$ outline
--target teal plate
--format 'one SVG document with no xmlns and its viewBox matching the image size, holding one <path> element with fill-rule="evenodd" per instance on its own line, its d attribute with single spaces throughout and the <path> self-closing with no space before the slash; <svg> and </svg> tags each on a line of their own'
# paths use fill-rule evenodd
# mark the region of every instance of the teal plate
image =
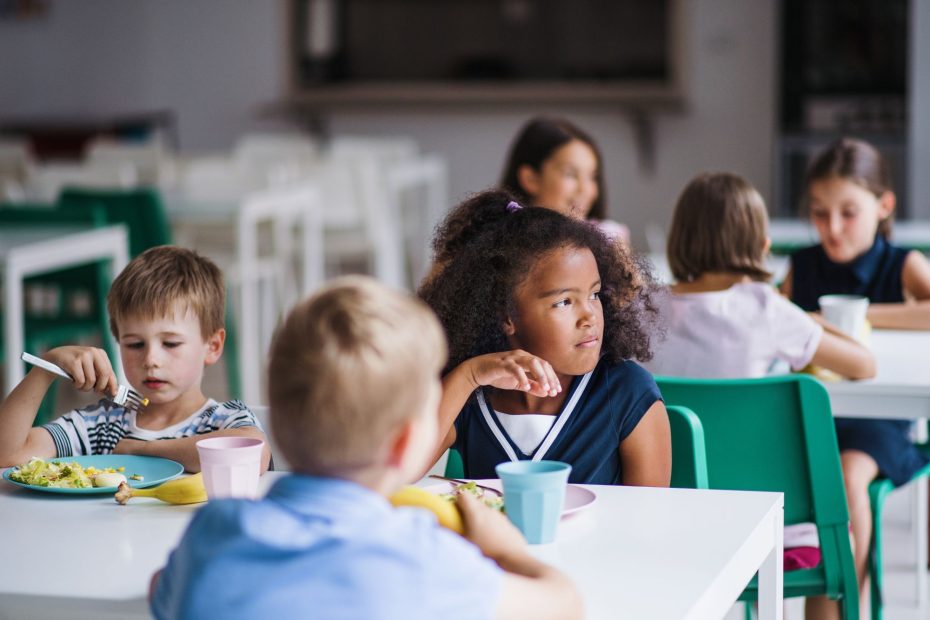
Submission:
<svg viewBox="0 0 930 620">
<path fill-rule="evenodd" d="M 84 468 L 92 466 L 98 469 L 125 467 L 123 473 L 131 487 L 140 488 L 155 486 L 180 475 L 185 470 L 180 463 L 159 457 L 128 455 L 112 455 L 103 455 L 67 457 L 47 459 L 51 462 L 76 462 Z M 116 493 L 117 487 L 66 488 L 46 487 L 21 483 L 10 479 L 10 473 L 16 468 L 8 468 L 3 471 L 3 479 L 12 484 L 32 490 L 55 493 L 84 495 L 89 494 Z M 134 474 L 144 477 L 141 481 L 128 479 Z"/>
</svg>

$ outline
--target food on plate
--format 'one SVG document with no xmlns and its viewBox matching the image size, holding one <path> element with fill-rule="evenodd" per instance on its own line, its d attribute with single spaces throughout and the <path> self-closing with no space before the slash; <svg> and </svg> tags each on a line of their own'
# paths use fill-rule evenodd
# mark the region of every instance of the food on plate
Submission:
<svg viewBox="0 0 930 620">
<path fill-rule="evenodd" d="M 72 488 L 77 489 L 97 487 L 116 486 L 120 483 L 113 476 L 125 481 L 125 476 L 119 472 L 125 471 L 125 467 L 99 469 L 93 466 L 83 467 L 78 462 L 50 462 L 34 456 L 30 461 L 13 469 L 8 477 L 12 480 L 24 484 L 36 486 L 58 488 Z M 98 483 L 97 478 L 101 478 Z"/>
<path fill-rule="evenodd" d="M 416 507 L 427 509 L 435 514 L 440 525 L 460 534 L 464 533 L 463 521 L 456 505 L 440 496 L 418 487 L 407 486 L 394 493 L 389 499 L 392 505 Z"/>
<path fill-rule="evenodd" d="M 122 483 L 126 482 L 126 477 L 122 474 L 118 472 L 103 472 L 95 475 L 91 477 L 95 487 L 118 487 Z"/>
<path fill-rule="evenodd" d="M 121 483 L 115 497 L 118 504 L 125 505 L 133 497 L 153 497 L 165 502 L 173 504 L 187 504 L 198 503 L 207 501 L 207 496 L 203 482 L 203 478 L 201 472 L 190 476 L 169 481 L 157 487 L 148 489 L 139 489 L 130 487 L 125 481 Z"/>
<path fill-rule="evenodd" d="M 481 487 L 474 481 L 455 485 L 452 491 L 443 494 L 440 496 L 453 503 L 456 495 L 463 492 L 467 492 L 472 494 L 486 505 L 498 511 L 504 511 L 504 503 L 503 496 Z"/>
</svg>

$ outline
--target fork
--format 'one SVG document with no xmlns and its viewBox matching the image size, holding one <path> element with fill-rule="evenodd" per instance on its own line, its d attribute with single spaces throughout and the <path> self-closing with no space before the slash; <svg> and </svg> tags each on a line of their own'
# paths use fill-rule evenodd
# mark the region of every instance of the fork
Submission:
<svg viewBox="0 0 930 620">
<path fill-rule="evenodd" d="M 141 394 L 126 385 L 119 384 L 116 395 L 108 398 L 111 402 L 128 410 L 140 412 L 150 401 Z M 59 376 L 73 381 L 73 377 L 67 372 L 57 365 L 23 351 L 21 358 L 22 360 L 32 365 L 40 368 Z"/>
<path fill-rule="evenodd" d="M 427 477 L 461 484 L 468 484 L 475 481 L 452 478 L 435 474 L 431 474 Z M 502 491 L 491 487 L 475 483 L 476 487 L 488 492 L 495 494 L 500 497 L 504 497 Z"/>
</svg>

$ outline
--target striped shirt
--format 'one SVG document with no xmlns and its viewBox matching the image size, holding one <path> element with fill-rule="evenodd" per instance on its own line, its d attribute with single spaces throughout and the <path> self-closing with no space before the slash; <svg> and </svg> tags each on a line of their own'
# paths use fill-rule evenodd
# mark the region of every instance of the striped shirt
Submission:
<svg viewBox="0 0 930 620">
<path fill-rule="evenodd" d="M 83 409 L 74 410 L 43 426 L 52 436 L 58 457 L 87 455 L 110 454 L 121 439 L 126 438 L 146 441 L 183 438 L 213 432 L 218 430 L 240 428 L 253 426 L 261 428 L 251 410 L 238 400 L 221 403 L 209 399 L 205 405 L 181 422 L 163 429 L 152 430 L 139 427 L 136 418 L 137 414 L 107 400 L 102 400 Z"/>
</svg>

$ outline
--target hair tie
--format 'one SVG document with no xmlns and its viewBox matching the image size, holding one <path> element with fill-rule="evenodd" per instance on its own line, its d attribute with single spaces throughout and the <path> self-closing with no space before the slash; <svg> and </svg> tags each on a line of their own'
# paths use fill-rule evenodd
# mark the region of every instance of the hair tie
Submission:
<svg viewBox="0 0 930 620">
<path fill-rule="evenodd" d="M 521 205 L 514 201 L 510 201 L 506 207 L 507 211 L 510 213 L 512 213 L 519 210 L 523 208 Z"/>
</svg>

